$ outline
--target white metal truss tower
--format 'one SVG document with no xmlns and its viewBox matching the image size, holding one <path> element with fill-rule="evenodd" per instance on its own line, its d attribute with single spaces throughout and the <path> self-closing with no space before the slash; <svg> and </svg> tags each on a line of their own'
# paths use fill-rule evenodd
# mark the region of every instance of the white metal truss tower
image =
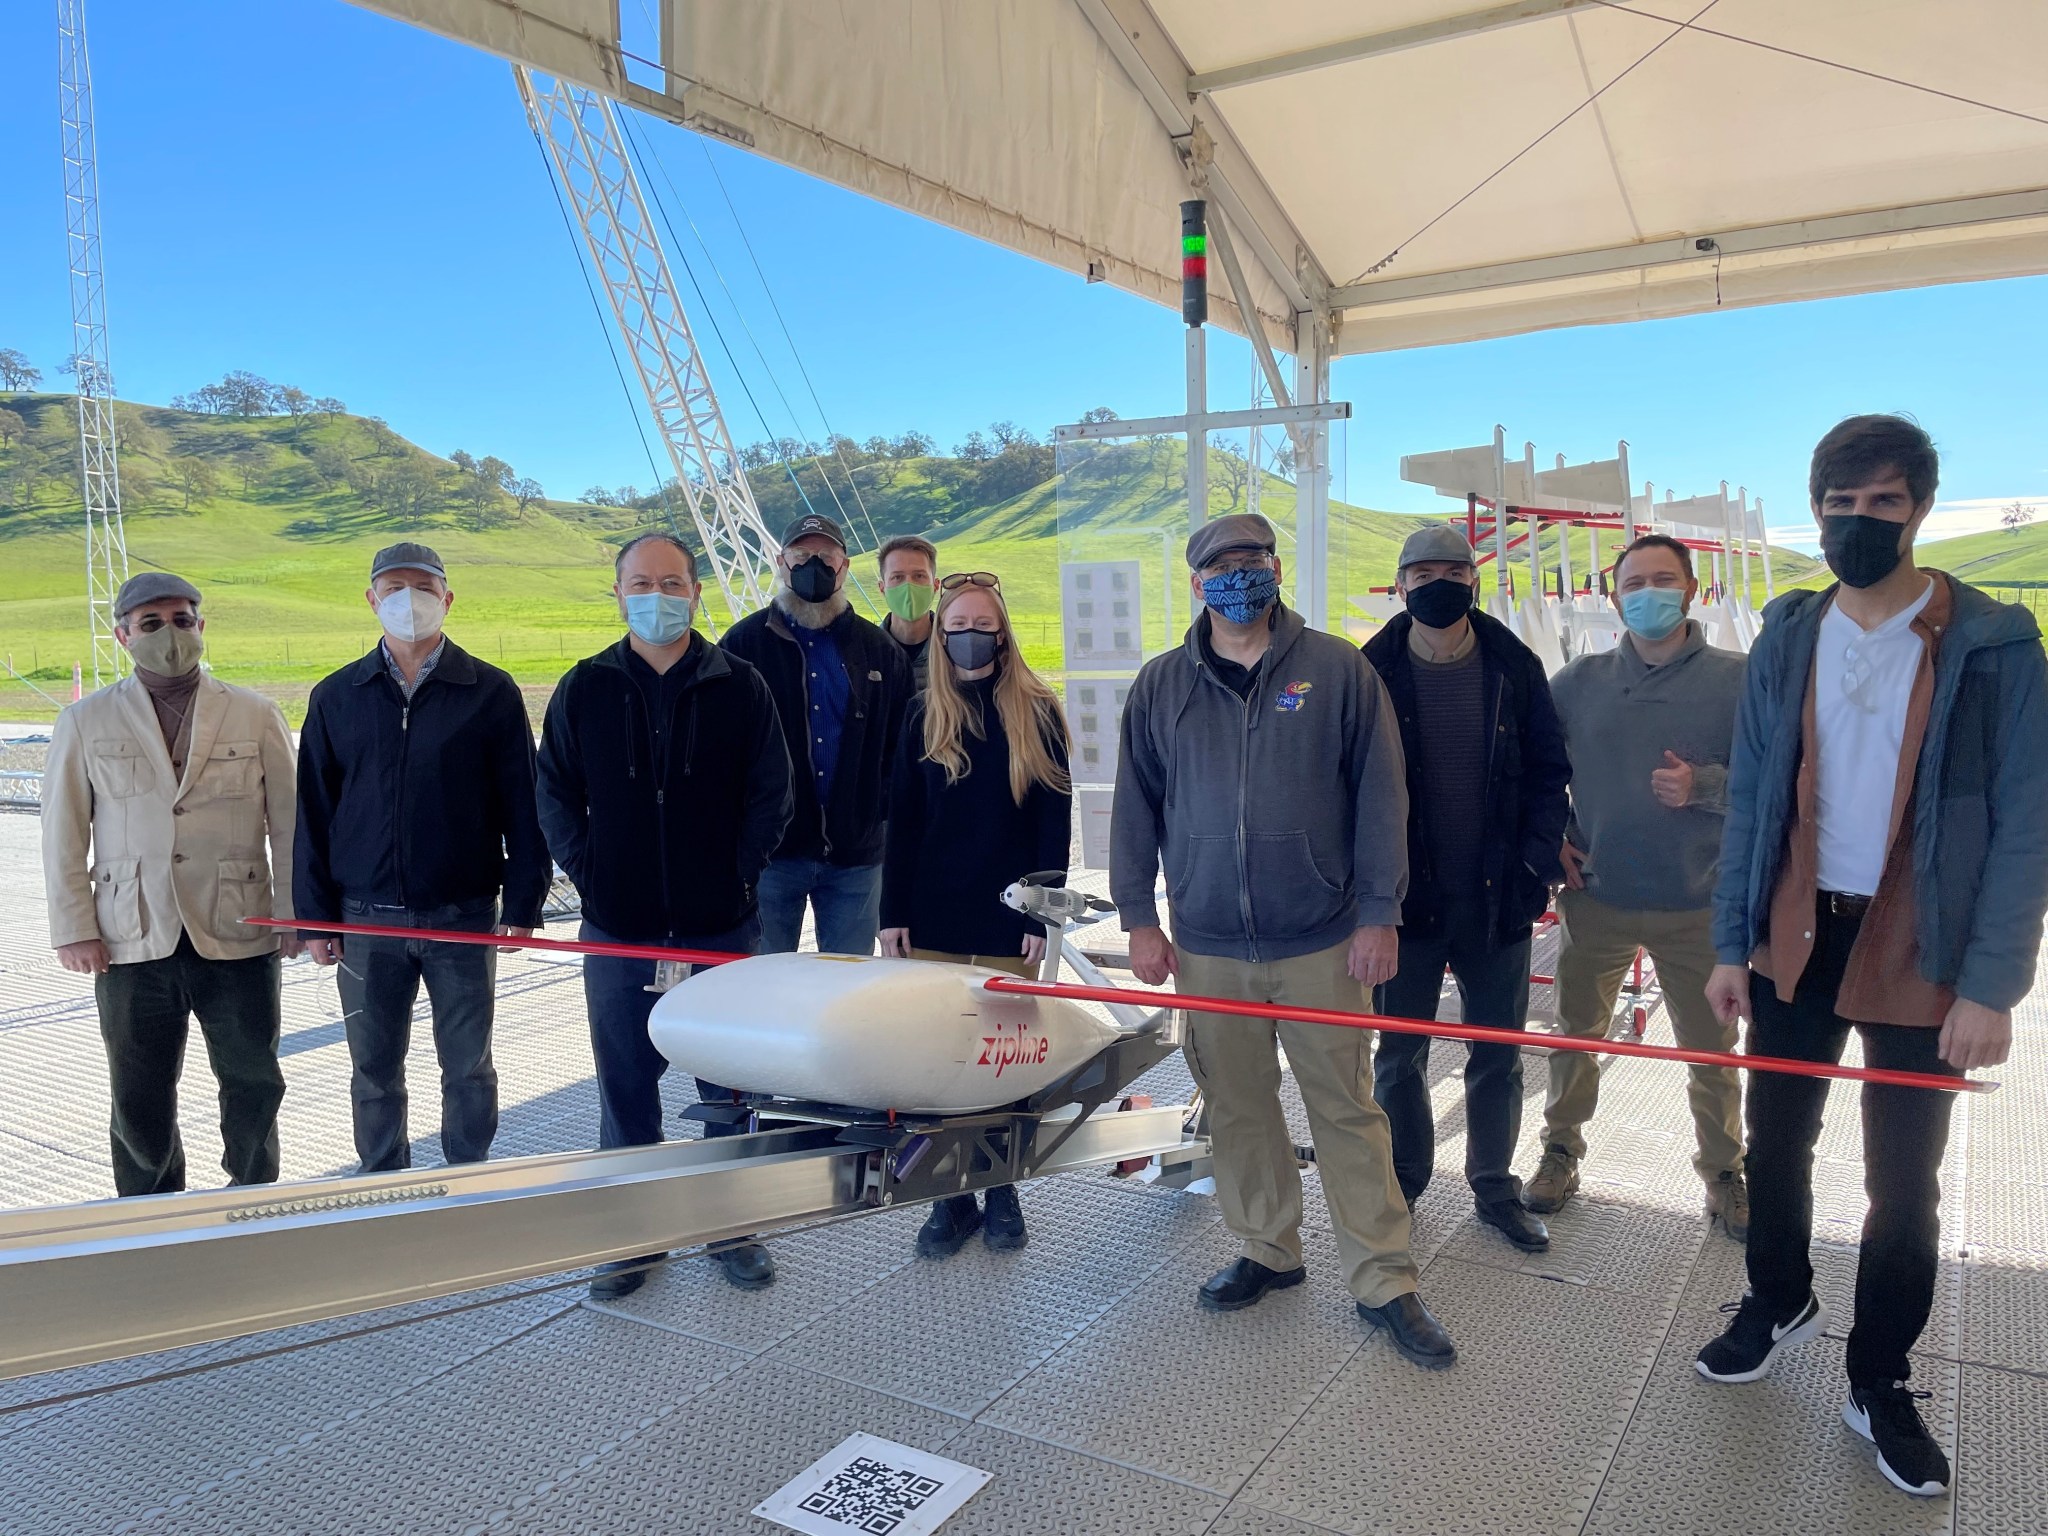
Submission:
<svg viewBox="0 0 2048 1536">
<path fill-rule="evenodd" d="M 63 157 L 74 340 L 73 366 L 77 391 L 82 493 L 86 522 L 87 587 L 94 687 L 117 681 L 126 671 L 125 654 L 113 636 L 113 599 L 128 573 L 118 471 L 113 378 L 109 361 L 101 248 L 92 87 L 82 0 L 57 0 Z"/>
<path fill-rule="evenodd" d="M 736 451 L 631 164 L 610 102 L 593 91 L 514 66 L 531 123 L 573 208 L 651 409 L 715 576 L 735 619 L 765 605 L 773 593 L 773 562 L 780 546 L 765 526 Z"/>
</svg>

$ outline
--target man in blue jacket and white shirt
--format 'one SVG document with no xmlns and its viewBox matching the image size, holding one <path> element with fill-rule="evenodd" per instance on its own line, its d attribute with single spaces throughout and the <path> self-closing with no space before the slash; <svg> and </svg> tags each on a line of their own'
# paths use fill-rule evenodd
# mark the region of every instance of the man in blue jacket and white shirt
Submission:
<svg viewBox="0 0 2048 1536">
<path fill-rule="evenodd" d="M 1837 1062 L 1853 1028 L 1869 1066 L 1942 1074 L 2002 1063 L 2011 1048 L 2013 1006 L 2031 990 L 2048 899 L 2048 668 L 2034 617 L 1913 560 L 1913 540 L 1934 505 L 1939 458 L 1919 425 L 1892 415 L 1845 419 L 1816 446 L 1808 482 L 1824 555 L 1839 585 L 1779 597 L 1751 654 L 1733 753 L 1708 995 L 1722 1019 L 1748 1018 L 1752 1055 Z M 1948 1489 L 1950 1465 L 1916 1410 L 1908 1357 L 1930 1314 L 1938 1270 L 1940 1176 L 1954 1094 L 1940 1090 L 1866 1083 L 1860 1092 L 1868 1201 L 1846 1357 L 1845 1423 L 1874 1443 L 1879 1471 L 1904 1492 L 1931 1497 Z M 1748 1084 L 1749 1286 L 1724 1333 L 1699 1350 L 1698 1372 L 1713 1382 L 1755 1382 L 1783 1350 L 1820 1334 L 1829 1315 L 1813 1290 L 1811 1178 L 1828 1084 L 1801 1076 L 1758 1071 Z"/>
<path fill-rule="evenodd" d="M 1272 525 L 1255 513 L 1210 520 L 1186 544 L 1192 594 L 1204 606 L 1179 649 L 1148 661 L 1132 685 L 1124 711 L 1112 826 L 1111 889 L 1139 981 L 1156 986 L 1175 974 L 1187 992 L 1274 1006 L 1272 1019 L 1190 1011 L 1186 1057 L 1208 1107 L 1218 1200 L 1245 1253 L 1202 1286 L 1198 1301 L 1208 1310 L 1236 1311 L 1303 1280 L 1301 1177 L 1281 1105 L 1277 1043 L 1284 1048 L 1309 1117 L 1334 1234 L 1359 1315 L 1413 1362 L 1435 1370 L 1455 1362 L 1453 1341 L 1420 1300 L 1407 1211 L 1394 1177 L 1387 1121 L 1368 1093 L 1373 1038 L 1365 1029 L 1288 1020 L 1286 1006 L 1366 1012 L 1367 989 L 1394 974 L 1407 865 L 1401 749 L 1382 686 L 1348 642 L 1311 630 L 1279 601 L 1281 572 Z M 1162 931 L 1154 893 L 1163 857 L 1174 936 Z"/>
</svg>

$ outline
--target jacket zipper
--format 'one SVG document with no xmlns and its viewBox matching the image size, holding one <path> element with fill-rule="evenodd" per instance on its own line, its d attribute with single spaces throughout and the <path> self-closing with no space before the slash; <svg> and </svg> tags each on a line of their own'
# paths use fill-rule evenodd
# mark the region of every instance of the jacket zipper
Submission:
<svg viewBox="0 0 2048 1536">
<path fill-rule="evenodd" d="M 407 841 L 405 818 L 406 781 L 409 758 L 409 719 L 412 703 L 401 691 L 401 741 L 398 771 L 395 826 L 397 831 L 395 860 L 397 867 L 400 905 L 410 912 L 405 853 Z"/>
<path fill-rule="evenodd" d="M 1255 964 L 1259 961 L 1258 943 L 1252 908 L 1250 892 L 1246 826 L 1251 706 L 1249 693 L 1240 699 L 1241 713 L 1241 744 L 1236 825 L 1238 876 L 1241 910 L 1247 937 L 1248 959 Z M 1257 676 L 1252 681 L 1252 692 L 1257 690 Z"/>
</svg>

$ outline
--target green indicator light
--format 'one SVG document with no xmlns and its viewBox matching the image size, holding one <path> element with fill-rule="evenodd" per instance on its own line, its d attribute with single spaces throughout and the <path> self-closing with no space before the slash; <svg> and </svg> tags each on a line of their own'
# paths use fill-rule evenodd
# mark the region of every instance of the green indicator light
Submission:
<svg viewBox="0 0 2048 1536">
<path fill-rule="evenodd" d="M 1206 253 L 1206 235 L 1200 234 L 1183 236 L 1183 250 L 1185 254 L 1199 255 Z"/>
</svg>

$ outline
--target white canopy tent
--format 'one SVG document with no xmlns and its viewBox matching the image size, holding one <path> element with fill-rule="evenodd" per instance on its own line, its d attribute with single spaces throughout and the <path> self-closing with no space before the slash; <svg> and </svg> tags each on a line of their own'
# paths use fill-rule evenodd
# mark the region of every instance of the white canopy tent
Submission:
<svg viewBox="0 0 2048 1536">
<path fill-rule="evenodd" d="M 2034 0 L 1456 0 L 1293 0 L 1277 7 L 1230 0 L 555 0 L 359 0 L 365 4 L 571 79 L 963 230 L 1170 304 L 1178 298 L 1176 207 L 1195 178 L 1227 217 L 1270 341 L 1294 351 L 1301 314 L 1327 311 L 1336 356 L 1543 329 L 2048 270 L 2048 50 L 2048 8 Z M 659 28 L 659 59 L 629 66 L 618 46 L 618 4 L 645 4 Z M 1218 282 L 1218 320 L 1235 323 Z"/>
</svg>

